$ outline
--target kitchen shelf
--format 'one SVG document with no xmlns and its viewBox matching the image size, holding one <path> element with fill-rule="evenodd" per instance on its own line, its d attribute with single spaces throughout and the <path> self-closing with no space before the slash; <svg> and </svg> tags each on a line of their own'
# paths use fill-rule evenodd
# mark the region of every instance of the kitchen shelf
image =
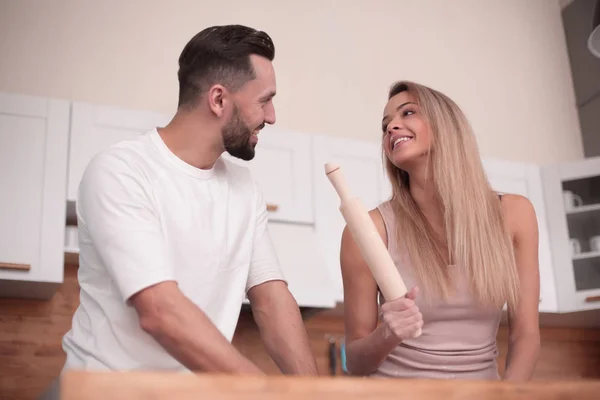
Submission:
<svg viewBox="0 0 600 400">
<path fill-rule="evenodd" d="M 573 260 L 579 260 L 596 258 L 600 258 L 600 251 L 594 251 L 592 252 L 586 252 L 574 255 L 573 258 Z"/>
<path fill-rule="evenodd" d="M 600 204 L 592 204 L 588 205 L 580 206 L 568 211 L 567 214 L 568 215 L 580 214 L 583 213 L 595 211 L 600 211 Z"/>
</svg>

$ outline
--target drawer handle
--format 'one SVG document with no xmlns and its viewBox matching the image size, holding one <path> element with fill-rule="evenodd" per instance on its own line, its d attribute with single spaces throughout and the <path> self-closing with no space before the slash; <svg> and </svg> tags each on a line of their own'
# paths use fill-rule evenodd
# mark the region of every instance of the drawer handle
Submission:
<svg viewBox="0 0 600 400">
<path fill-rule="evenodd" d="M 266 209 L 267 207 L 267 211 L 272 212 L 277 211 L 279 207 L 277 205 L 273 204 L 267 204 Z"/>
<path fill-rule="evenodd" d="M 600 302 L 600 296 L 589 296 L 591 297 L 587 297 L 585 300 L 586 303 L 596 302 Z"/>
<path fill-rule="evenodd" d="M 21 270 L 29 271 L 31 267 L 29 264 L 6 263 L 1 263 L 0 261 L 0 269 L 4 269 Z"/>
</svg>

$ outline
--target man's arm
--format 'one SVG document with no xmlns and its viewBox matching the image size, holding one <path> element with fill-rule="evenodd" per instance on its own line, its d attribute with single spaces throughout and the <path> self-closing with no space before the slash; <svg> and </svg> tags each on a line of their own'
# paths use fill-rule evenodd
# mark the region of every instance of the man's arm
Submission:
<svg viewBox="0 0 600 400">
<path fill-rule="evenodd" d="M 95 249 L 117 287 L 122 300 L 133 306 L 137 311 L 141 329 L 149 334 L 171 355 L 190 370 L 237 373 L 262 373 L 259 369 L 234 349 L 201 309 L 191 302 L 178 288 L 173 268 L 152 200 L 152 187 L 146 182 L 144 173 L 137 169 L 136 163 L 119 150 L 112 150 L 94 158 L 86 169 L 80 186 L 78 200 L 78 215 L 91 236 Z"/>
<path fill-rule="evenodd" d="M 310 347 L 307 333 L 297 303 L 289 291 L 285 282 L 278 280 L 273 280 L 258 285 L 251 288 L 248 293 L 248 297 L 251 303 L 254 318 L 258 326 L 267 351 L 279 368 L 285 374 L 310 375 L 318 375 L 315 358 Z"/>
<path fill-rule="evenodd" d="M 249 374 L 262 374 L 262 371 L 235 349 L 201 310 L 186 297 L 178 288 L 176 282 L 163 282 L 143 290 L 132 296 L 131 303 L 136 309 L 140 317 L 140 326 L 156 340 L 166 351 L 190 370 L 195 371 Z"/>
<path fill-rule="evenodd" d="M 259 185 L 255 182 L 255 203 L 257 216 L 250 269 L 246 288 L 246 292 L 252 308 L 254 318 L 259 328 L 263 341 L 268 352 L 283 373 L 289 374 L 318 375 L 315 358 L 310 347 L 307 333 L 296 301 L 291 294 L 279 265 L 279 261 L 268 230 L 268 213 Z"/>
<path fill-rule="evenodd" d="M 516 263 L 518 270 L 520 282 L 519 305 L 516 310 L 508 309 L 509 323 L 509 342 L 504 380 L 519 381 L 526 381 L 530 380 L 534 372 L 540 350 L 539 313 L 539 293 L 538 228 L 535 210 L 529 200 L 522 196 L 510 195 L 504 195 L 502 201 L 504 210 L 513 232 Z"/>
</svg>

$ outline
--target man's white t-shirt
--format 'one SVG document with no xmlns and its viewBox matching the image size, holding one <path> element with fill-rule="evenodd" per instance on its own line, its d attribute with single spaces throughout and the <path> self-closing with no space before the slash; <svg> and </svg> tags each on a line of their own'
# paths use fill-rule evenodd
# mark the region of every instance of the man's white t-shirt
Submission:
<svg viewBox="0 0 600 400">
<path fill-rule="evenodd" d="M 127 370 L 137 369 L 156 370 L 187 370 L 140 327 L 138 315 L 127 299 L 138 291 L 163 281 L 176 280 L 181 291 L 203 310 L 224 336 L 231 342 L 246 293 L 253 286 L 271 280 L 284 280 L 268 231 L 266 205 L 259 188 L 247 169 L 221 157 L 210 170 L 198 169 L 186 163 L 171 152 L 155 129 L 134 139 L 114 145 L 93 158 L 86 169 L 79 187 L 77 206 L 80 252 L 78 279 L 81 289 L 79 306 L 74 315 L 71 330 L 63 337 L 63 348 L 67 354 L 65 368 Z"/>
</svg>

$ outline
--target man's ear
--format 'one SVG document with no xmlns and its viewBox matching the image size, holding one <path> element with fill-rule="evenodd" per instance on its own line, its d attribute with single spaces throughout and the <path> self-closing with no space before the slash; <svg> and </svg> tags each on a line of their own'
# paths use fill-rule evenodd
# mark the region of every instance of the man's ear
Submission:
<svg viewBox="0 0 600 400">
<path fill-rule="evenodd" d="M 225 113 L 225 109 L 229 101 L 229 94 L 226 88 L 221 85 L 217 84 L 209 88 L 207 97 L 210 110 L 218 117 L 222 117 Z"/>
</svg>

